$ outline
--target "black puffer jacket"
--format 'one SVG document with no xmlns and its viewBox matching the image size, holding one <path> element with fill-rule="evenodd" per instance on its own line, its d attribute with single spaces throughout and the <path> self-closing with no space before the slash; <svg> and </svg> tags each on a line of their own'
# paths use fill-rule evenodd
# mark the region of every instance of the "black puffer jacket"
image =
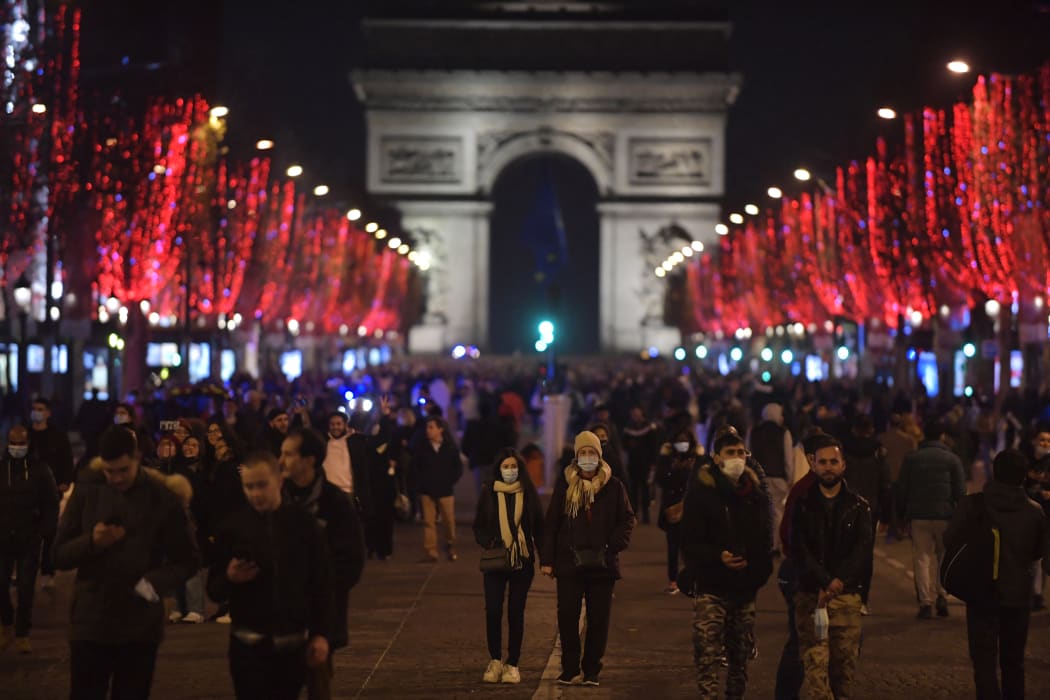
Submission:
<svg viewBox="0 0 1050 700">
<path fill-rule="evenodd" d="M 629 502 L 625 486 L 614 475 L 595 495 L 594 502 L 589 511 L 582 509 L 575 518 L 570 518 L 565 512 L 568 483 L 562 475 L 557 482 L 545 518 L 540 561 L 545 566 L 553 566 L 555 577 L 570 577 L 578 574 L 574 562 L 573 547 L 578 549 L 605 548 L 607 569 L 589 575 L 600 577 L 620 578 L 619 553 L 628 547 L 635 522 L 635 518 Z M 574 463 L 565 469 L 577 469 Z"/>
<path fill-rule="evenodd" d="M 851 433 L 843 439 L 843 451 L 846 465 L 845 478 L 851 489 L 866 500 L 875 515 L 881 514 L 888 501 L 890 487 L 889 476 L 889 468 L 885 458 L 886 451 L 874 437 L 857 436 Z"/>
<path fill-rule="evenodd" d="M 59 504 L 55 482 L 49 469 L 31 456 L 17 459 L 5 453 L 0 460 L 0 554 L 21 554 L 34 545 L 39 549 L 40 539 L 54 533 L 58 519 Z"/>
<path fill-rule="evenodd" d="M 767 581 L 772 572 L 772 522 L 769 498 L 755 472 L 747 468 L 735 486 L 713 464 L 704 464 L 697 469 L 686 494 L 680 532 L 681 547 L 686 566 L 695 577 L 698 591 L 736 599 L 750 599 Z M 721 558 L 722 551 L 729 551 L 747 560 L 748 567 L 735 572 L 725 566 Z"/>
<path fill-rule="evenodd" d="M 873 536 L 870 509 L 866 501 L 854 493 L 843 483 L 840 492 L 829 510 L 819 484 L 815 485 L 797 503 L 792 515 L 791 554 L 798 566 L 800 591 L 814 593 L 826 588 L 836 577 L 844 583 L 843 593 L 857 593 L 861 591 L 873 557 Z"/>
<path fill-rule="evenodd" d="M 667 522 L 666 511 L 670 506 L 683 502 L 690 482 L 690 478 L 702 456 L 696 452 L 685 455 L 692 458 L 685 460 L 676 459 L 676 453 L 670 443 L 666 443 L 661 447 L 656 469 L 656 480 L 661 489 L 660 508 L 657 523 L 659 528 L 666 531 L 673 528 L 677 530 L 680 524 L 672 524 Z"/>
<path fill-rule="evenodd" d="M 1034 567 L 1041 558 L 1044 571 L 1050 572 L 1050 563 L 1047 558 L 1050 541 L 1047 530 L 1048 524 L 1041 508 L 1027 497 L 1022 487 L 1012 487 L 994 480 L 984 486 L 984 504 L 993 523 L 999 528 L 1001 541 L 997 595 L 999 605 L 1011 607 L 1026 607 L 1031 604 Z M 975 505 L 972 496 L 961 500 L 944 535 L 945 546 L 951 550 L 960 545 L 959 539 Z"/>
</svg>

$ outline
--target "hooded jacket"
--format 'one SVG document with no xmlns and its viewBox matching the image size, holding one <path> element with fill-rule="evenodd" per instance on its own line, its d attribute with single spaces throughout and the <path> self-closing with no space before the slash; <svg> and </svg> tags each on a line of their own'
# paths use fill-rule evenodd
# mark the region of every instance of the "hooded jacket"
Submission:
<svg viewBox="0 0 1050 700">
<path fill-rule="evenodd" d="M 666 531 L 671 528 L 678 528 L 679 525 L 667 523 L 666 512 L 667 508 L 682 502 L 690 484 L 690 477 L 696 470 L 696 465 L 703 459 L 702 450 L 698 445 L 691 453 L 684 453 L 686 457 L 694 457 L 691 461 L 681 466 L 676 466 L 675 458 L 678 454 L 671 443 L 664 443 L 660 449 L 656 470 L 656 481 L 661 489 L 660 508 L 657 523 L 659 528 Z"/>
<path fill-rule="evenodd" d="M 6 453 L 0 459 L 0 554 L 19 554 L 26 551 L 35 544 L 39 548 L 41 539 L 54 533 L 58 518 L 59 503 L 55 482 L 49 469 L 30 455 L 17 459 Z"/>
<path fill-rule="evenodd" d="M 1041 508 L 1027 497 L 1021 486 L 1011 486 L 992 479 L 984 487 L 984 504 L 991 520 L 1000 532 L 999 578 L 996 585 L 998 605 L 1010 607 L 1027 607 L 1031 604 L 1034 567 L 1041 558 L 1044 571 L 1050 573 L 1048 525 Z M 961 500 L 944 535 L 945 548 L 953 549 L 961 544 L 959 540 L 976 504 L 972 496 Z"/>
<path fill-rule="evenodd" d="M 686 493 L 680 532 L 680 543 L 686 566 L 695 576 L 698 592 L 736 599 L 752 599 L 772 574 L 772 523 L 770 501 L 756 473 L 747 467 L 736 485 L 730 482 L 715 465 L 706 462 L 697 469 Z M 722 551 L 728 551 L 747 560 L 748 566 L 741 570 L 730 570 L 721 560 Z"/>
<path fill-rule="evenodd" d="M 162 601 L 149 602 L 135 593 L 134 588 L 140 579 L 146 579 L 160 597 L 174 594 L 177 588 L 199 570 L 199 554 L 186 511 L 192 488 L 180 474 L 167 476 L 140 465 L 135 482 L 123 494 L 109 486 L 101 472 L 102 460 L 95 458 L 78 482 L 62 516 L 52 553 L 54 564 L 60 570 L 77 569 L 73 592 L 71 640 L 115 644 L 132 642 L 159 643 L 163 635 L 165 613 Z M 118 520 L 126 529 L 126 538 L 105 549 L 96 549 L 91 537 L 96 523 Z"/>
</svg>

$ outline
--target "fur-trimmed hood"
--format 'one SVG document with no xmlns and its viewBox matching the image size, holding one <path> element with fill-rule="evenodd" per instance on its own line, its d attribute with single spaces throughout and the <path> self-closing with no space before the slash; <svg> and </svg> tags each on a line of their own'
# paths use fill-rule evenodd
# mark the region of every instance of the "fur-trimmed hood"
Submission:
<svg viewBox="0 0 1050 700">
<path fill-rule="evenodd" d="M 179 474 L 165 474 L 154 468 L 139 464 L 139 468 L 147 477 L 155 482 L 164 486 L 177 497 L 184 507 L 188 507 L 192 499 L 193 492 L 191 484 L 187 478 Z M 99 457 L 94 457 L 89 464 L 90 470 L 101 475 L 103 460 Z"/>
</svg>

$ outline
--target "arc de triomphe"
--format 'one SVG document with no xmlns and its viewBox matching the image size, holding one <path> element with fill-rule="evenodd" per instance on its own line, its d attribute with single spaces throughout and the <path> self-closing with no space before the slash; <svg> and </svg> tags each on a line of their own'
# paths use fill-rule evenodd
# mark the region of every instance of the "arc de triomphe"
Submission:
<svg viewBox="0 0 1050 700">
<path fill-rule="evenodd" d="M 677 69 L 642 73 L 622 70 L 517 70 L 474 68 L 435 69 L 407 59 L 400 67 L 397 54 L 388 50 L 381 65 L 355 70 L 351 78 L 367 119 L 367 183 L 370 193 L 392 202 L 402 213 L 402 227 L 414 236 L 417 248 L 430 253 L 432 264 L 426 275 L 427 312 L 423 322 L 410 331 L 409 346 L 413 352 L 443 352 L 456 343 L 488 345 L 490 193 L 502 170 L 519 159 L 550 153 L 565 155 L 585 166 L 597 184 L 600 200 L 600 329 L 602 350 L 632 352 L 654 345 L 666 353 L 680 342 L 677 330 L 662 324 L 664 281 L 653 272 L 670 253 L 696 240 L 714 250 L 724 177 L 726 111 L 738 90 L 739 78 L 724 71 Z M 629 30 L 641 52 L 649 41 L 724 38 L 730 28 L 726 22 L 655 21 L 623 23 L 585 13 L 578 17 L 563 11 L 554 19 L 532 12 L 526 16 L 509 13 L 472 19 L 371 18 L 364 20 L 363 35 L 376 46 L 404 45 L 425 36 L 434 50 L 475 37 L 478 45 L 509 52 L 519 34 L 545 30 L 547 38 L 595 42 Z"/>
</svg>

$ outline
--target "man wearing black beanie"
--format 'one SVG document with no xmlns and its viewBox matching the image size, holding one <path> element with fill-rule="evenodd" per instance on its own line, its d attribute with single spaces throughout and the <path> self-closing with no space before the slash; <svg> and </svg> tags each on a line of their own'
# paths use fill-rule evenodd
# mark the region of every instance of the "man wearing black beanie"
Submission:
<svg viewBox="0 0 1050 700">
<path fill-rule="evenodd" d="M 993 479 L 986 484 L 983 493 L 983 506 L 979 496 L 969 496 L 961 501 L 944 536 L 946 549 L 951 553 L 964 543 L 980 508 L 984 508 L 991 527 L 998 529 L 999 537 L 998 577 L 994 582 L 994 593 L 988 601 L 967 601 L 967 628 L 970 652 L 978 698 L 1024 698 L 1024 660 L 1032 599 L 1031 593 L 1035 562 L 1041 558 L 1044 571 L 1050 571 L 1047 521 L 1040 507 L 1026 496 L 1023 485 L 1027 470 L 1027 458 L 1018 450 L 1005 450 L 996 456 L 993 463 Z M 1002 694 L 997 676 L 997 659 L 1002 677 Z"/>
</svg>

